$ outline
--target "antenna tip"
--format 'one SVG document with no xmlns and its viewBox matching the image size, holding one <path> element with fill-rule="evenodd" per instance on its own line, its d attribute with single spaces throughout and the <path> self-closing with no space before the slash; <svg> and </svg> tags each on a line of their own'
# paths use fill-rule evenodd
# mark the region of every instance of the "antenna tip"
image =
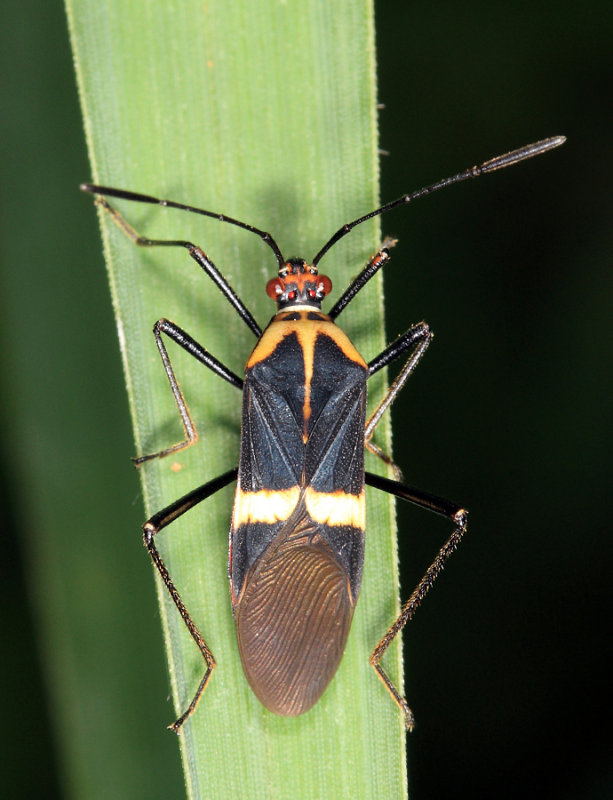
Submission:
<svg viewBox="0 0 613 800">
<path fill-rule="evenodd" d="M 551 143 L 551 147 L 554 148 L 560 146 L 566 142 L 568 138 L 564 135 L 557 135 L 559 136 L 551 137 L 550 141 Z"/>
<path fill-rule="evenodd" d="M 474 176 L 504 168 L 549 151 L 562 145 L 566 140 L 566 136 L 560 135 L 561 136 L 550 137 L 517 149 L 491 159 L 478 166 Z"/>
</svg>

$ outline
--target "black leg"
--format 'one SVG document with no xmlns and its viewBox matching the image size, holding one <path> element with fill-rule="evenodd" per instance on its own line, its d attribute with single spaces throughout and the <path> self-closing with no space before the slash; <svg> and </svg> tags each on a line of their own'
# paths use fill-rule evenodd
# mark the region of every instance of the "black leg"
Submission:
<svg viewBox="0 0 613 800">
<path fill-rule="evenodd" d="M 358 275 L 350 284 L 328 313 L 328 314 L 334 320 L 344 309 L 364 286 L 390 259 L 389 249 L 397 244 L 397 240 L 387 237 L 383 242 L 380 248 Z"/>
<path fill-rule="evenodd" d="M 194 711 L 211 675 L 215 662 L 212 652 L 198 630 L 182 600 L 154 543 L 155 535 L 183 514 L 227 485 L 237 478 L 238 470 L 234 469 L 226 473 L 194 490 L 165 508 L 150 518 L 143 526 L 143 534 L 144 542 L 159 573 L 188 630 L 199 648 L 206 665 L 205 673 L 189 706 L 169 728 L 178 734 L 187 717 Z"/>
<path fill-rule="evenodd" d="M 212 355 L 181 328 L 168 320 L 162 319 L 156 322 L 153 329 L 156 342 L 163 364 L 181 419 L 185 434 L 184 440 L 155 453 L 140 456 L 134 459 L 134 463 L 138 466 L 145 462 L 155 458 L 161 458 L 196 443 L 198 435 L 180 386 L 177 380 L 167 351 L 162 339 L 161 333 L 165 334 L 208 368 L 237 388 L 242 390 L 243 382 L 240 378 Z"/>
<path fill-rule="evenodd" d="M 392 404 L 421 359 L 431 341 L 433 336 L 428 325 L 423 322 L 412 327 L 369 363 L 369 371 L 372 375 L 408 350 L 412 351 L 401 371 L 367 421 L 365 428 L 365 445 L 368 450 L 380 458 L 393 469 L 396 479 L 401 480 L 403 475 L 389 455 L 371 441 L 375 429 L 384 413 Z"/>
<path fill-rule="evenodd" d="M 404 715 L 406 727 L 411 731 L 414 725 L 414 717 L 407 703 L 381 666 L 380 662 L 389 645 L 412 617 L 444 566 L 451 553 L 456 549 L 466 529 L 468 512 L 463 508 L 442 498 L 382 477 L 367 472 L 365 478 L 367 484 L 380 489 L 447 518 L 454 523 L 453 531 L 402 608 L 400 614 L 374 649 L 369 660 L 390 694 Z"/>
<path fill-rule="evenodd" d="M 154 240 L 139 235 L 118 211 L 113 207 L 102 197 L 97 197 L 97 204 L 104 209 L 121 229 L 136 245 L 144 247 L 184 247 L 225 296 L 241 318 L 254 334 L 259 338 L 263 332 L 260 327 L 246 307 L 224 277 L 202 249 L 188 241 L 180 240 Z M 88 191 L 105 191 L 109 194 L 114 192 L 116 196 L 131 199 L 142 199 L 147 197 L 126 192 L 121 192 L 103 187 L 85 186 L 81 187 Z M 169 201 L 158 201 L 162 204 L 170 205 Z M 213 215 L 219 218 L 223 215 Z"/>
</svg>

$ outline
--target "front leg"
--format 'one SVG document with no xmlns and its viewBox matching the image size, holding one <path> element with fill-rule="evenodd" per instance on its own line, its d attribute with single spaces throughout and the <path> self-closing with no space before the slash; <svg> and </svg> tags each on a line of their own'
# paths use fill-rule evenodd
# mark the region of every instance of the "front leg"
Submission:
<svg viewBox="0 0 613 800">
<path fill-rule="evenodd" d="M 367 421 L 365 428 L 365 445 L 368 450 L 377 456 L 393 469 L 396 480 L 402 480 L 402 472 L 389 455 L 384 452 L 380 447 L 372 442 L 372 437 L 375 429 L 385 412 L 393 403 L 409 377 L 413 372 L 424 354 L 434 336 L 425 321 L 413 326 L 368 364 L 370 376 L 409 350 L 410 354 L 402 369 L 388 390 Z"/>
<path fill-rule="evenodd" d="M 198 440 L 198 434 L 173 368 L 166 348 L 162 339 L 162 332 L 166 335 L 199 361 L 210 369 L 217 375 L 242 391 L 243 381 L 184 331 L 178 326 L 166 319 L 160 319 L 155 323 L 153 331 L 156 343 L 182 423 L 185 434 L 185 439 L 157 452 L 140 456 L 133 459 L 136 466 L 155 458 L 161 458 L 190 446 Z"/>
</svg>

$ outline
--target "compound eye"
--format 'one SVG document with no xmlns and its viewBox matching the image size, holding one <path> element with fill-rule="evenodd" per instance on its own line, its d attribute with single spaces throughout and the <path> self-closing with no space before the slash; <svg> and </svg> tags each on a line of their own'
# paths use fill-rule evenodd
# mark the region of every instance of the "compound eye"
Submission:
<svg viewBox="0 0 613 800">
<path fill-rule="evenodd" d="M 278 298 L 284 291 L 283 285 L 277 277 L 273 279 L 269 280 L 266 286 L 266 292 L 269 297 L 276 302 Z"/>
<path fill-rule="evenodd" d="M 311 289 L 311 290 L 308 291 L 309 298 L 312 299 L 316 299 L 317 294 L 316 291 Z"/>
<path fill-rule="evenodd" d="M 331 292 L 332 288 L 332 282 L 330 278 L 322 274 L 319 278 L 317 287 L 319 291 L 324 295 L 322 296 L 327 296 Z"/>
<path fill-rule="evenodd" d="M 288 300 L 294 300 L 296 297 L 296 291 L 292 290 L 293 291 L 289 291 L 287 295 Z"/>
</svg>

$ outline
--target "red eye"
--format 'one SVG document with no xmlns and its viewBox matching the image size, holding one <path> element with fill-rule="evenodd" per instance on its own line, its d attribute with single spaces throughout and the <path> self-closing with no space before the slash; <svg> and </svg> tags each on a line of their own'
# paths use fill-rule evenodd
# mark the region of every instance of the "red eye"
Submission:
<svg viewBox="0 0 613 800">
<path fill-rule="evenodd" d="M 315 299 L 316 296 L 316 292 L 313 290 L 309 290 L 309 296 L 311 299 Z"/>
<path fill-rule="evenodd" d="M 322 275 L 320 278 L 318 285 L 318 290 L 322 291 L 324 296 L 328 295 L 332 289 L 332 283 L 329 277 Z"/>
<path fill-rule="evenodd" d="M 296 295 L 296 292 L 294 291 L 290 291 L 288 294 L 288 299 L 291 300 L 295 299 Z"/>
<path fill-rule="evenodd" d="M 266 292 L 268 296 L 272 299 L 276 301 L 278 296 L 283 293 L 283 288 L 282 284 L 278 278 L 274 278 L 269 281 L 266 286 Z"/>
</svg>

